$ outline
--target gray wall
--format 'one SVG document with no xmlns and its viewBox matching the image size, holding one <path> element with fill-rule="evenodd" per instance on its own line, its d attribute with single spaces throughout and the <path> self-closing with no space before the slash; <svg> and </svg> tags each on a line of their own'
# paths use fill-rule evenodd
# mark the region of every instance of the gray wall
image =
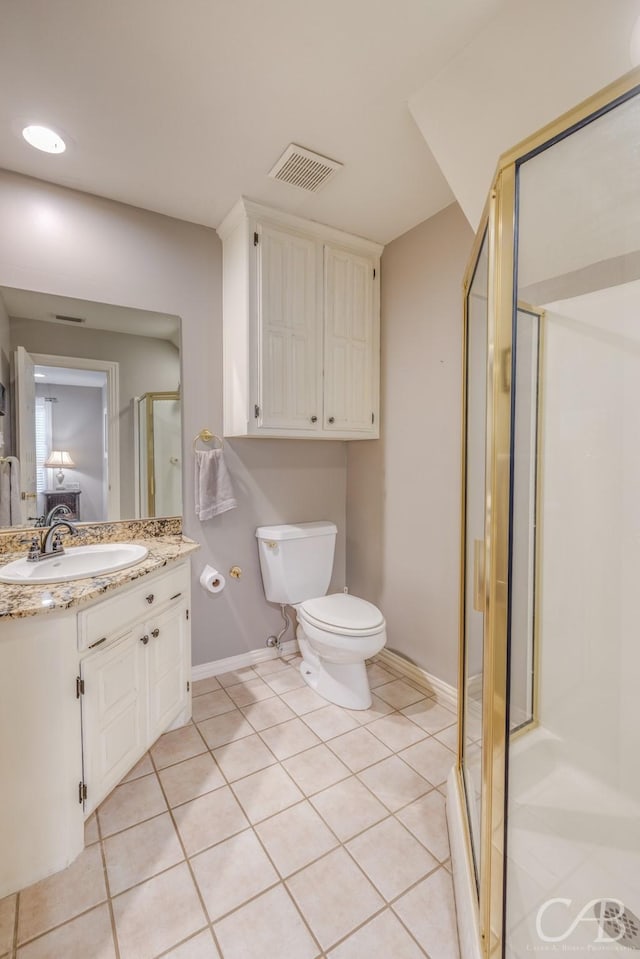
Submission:
<svg viewBox="0 0 640 959">
<path fill-rule="evenodd" d="M 403 654 L 423 668 L 452 685 L 457 685 L 458 641 L 462 335 L 462 279 L 474 236 L 458 205 L 454 204 L 386 246 L 381 263 L 382 395 L 381 440 L 348 444 L 347 543 L 349 589 L 379 605 L 388 621 L 388 647 Z"/>
<path fill-rule="evenodd" d="M 121 518 L 132 518 L 135 514 L 134 474 L 134 443 L 132 398 L 145 392 L 177 390 L 180 380 L 180 364 L 179 351 L 171 342 L 154 337 L 148 337 L 77 327 L 35 320 L 12 318 L 10 322 L 12 350 L 21 344 L 28 352 L 96 359 L 119 363 L 120 486 Z"/>
<path fill-rule="evenodd" d="M 196 665 L 263 646 L 266 636 L 280 626 L 280 613 L 263 599 L 254 532 L 256 524 L 323 519 L 336 521 L 340 531 L 334 570 L 334 586 L 341 586 L 345 578 L 346 445 L 332 442 L 252 440 L 227 442 L 227 454 L 240 497 L 240 507 L 202 525 L 195 519 L 193 500 L 192 438 L 203 427 L 222 432 L 221 246 L 215 231 L 0 170 L 0 285 L 8 286 L 175 314 L 182 318 L 182 350 L 184 494 L 184 531 L 203 546 L 193 558 L 193 660 Z M 210 563 L 226 573 L 233 563 L 243 567 L 242 579 L 229 581 L 224 592 L 216 596 L 206 595 L 196 583 L 204 563 Z"/>
</svg>

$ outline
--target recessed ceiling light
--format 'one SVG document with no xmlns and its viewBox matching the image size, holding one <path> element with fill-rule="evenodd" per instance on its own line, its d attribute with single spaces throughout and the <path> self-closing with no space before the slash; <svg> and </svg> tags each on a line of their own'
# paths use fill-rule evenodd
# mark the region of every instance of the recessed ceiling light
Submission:
<svg viewBox="0 0 640 959">
<path fill-rule="evenodd" d="M 25 140 L 32 146 L 37 149 L 48 153 L 57 154 L 63 153 L 66 149 L 66 145 L 62 137 L 53 130 L 47 127 L 39 125 L 29 125 L 23 129 L 22 134 Z"/>
</svg>

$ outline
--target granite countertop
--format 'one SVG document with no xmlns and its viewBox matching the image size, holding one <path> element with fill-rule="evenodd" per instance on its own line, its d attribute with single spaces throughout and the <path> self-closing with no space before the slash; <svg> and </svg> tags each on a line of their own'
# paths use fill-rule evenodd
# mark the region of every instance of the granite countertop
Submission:
<svg viewBox="0 0 640 959">
<path fill-rule="evenodd" d="M 30 585 L 0 583 L 0 618 L 7 619 L 27 617 L 49 612 L 61 611 L 97 600 L 110 593 L 191 554 L 199 548 L 199 544 L 182 536 L 180 532 L 167 532 L 155 522 L 150 530 L 151 524 L 140 523 L 136 529 L 133 523 L 127 524 L 101 524 L 85 533 L 84 542 L 106 541 L 135 543 L 147 547 L 148 553 L 145 559 L 133 566 L 107 574 L 62 583 Z M 26 548 L 23 544 L 18 551 L 13 542 L 7 542 L 5 550 L 0 550 L 0 566 L 26 555 Z"/>
</svg>

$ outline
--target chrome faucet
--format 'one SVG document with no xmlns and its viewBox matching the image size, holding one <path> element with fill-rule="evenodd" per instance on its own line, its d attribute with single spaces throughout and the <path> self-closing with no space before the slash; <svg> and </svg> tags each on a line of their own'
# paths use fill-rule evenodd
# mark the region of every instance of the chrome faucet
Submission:
<svg viewBox="0 0 640 959">
<path fill-rule="evenodd" d="M 72 513 L 70 507 L 63 503 L 61 503 L 49 510 L 44 521 L 44 526 L 49 527 L 55 522 L 57 521 L 57 517 L 62 517 L 60 518 L 69 517 Z"/>
<path fill-rule="evenodd" d="M 27 558 L 28 562 L 37 562 L 64 554 L 64 549 L 61 537 L 60 527 L 66 527 L 73 536 L 77 536 L 79 532 L 75 525 L 68 520 L 57 518 L 44 535 L 43 535 L 39 545 L 37 537 L 33 537 Z"/>
</svg>

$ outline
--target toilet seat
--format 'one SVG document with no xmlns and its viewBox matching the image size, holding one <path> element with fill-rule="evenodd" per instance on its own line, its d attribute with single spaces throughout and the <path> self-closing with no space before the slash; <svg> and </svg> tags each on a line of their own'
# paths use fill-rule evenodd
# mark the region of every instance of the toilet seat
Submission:
<svg viewBox="0 0 640 959">
<path fill-rule="evenodd" d="M 299 619 L 325 632 L 355 638 L 375 635 L 383 631 L 386 626 L 385 620 L 378 608 L 367 601 L 347 593 L 337 593 L 306 600 L 297 607 Z"/>
</svg>

